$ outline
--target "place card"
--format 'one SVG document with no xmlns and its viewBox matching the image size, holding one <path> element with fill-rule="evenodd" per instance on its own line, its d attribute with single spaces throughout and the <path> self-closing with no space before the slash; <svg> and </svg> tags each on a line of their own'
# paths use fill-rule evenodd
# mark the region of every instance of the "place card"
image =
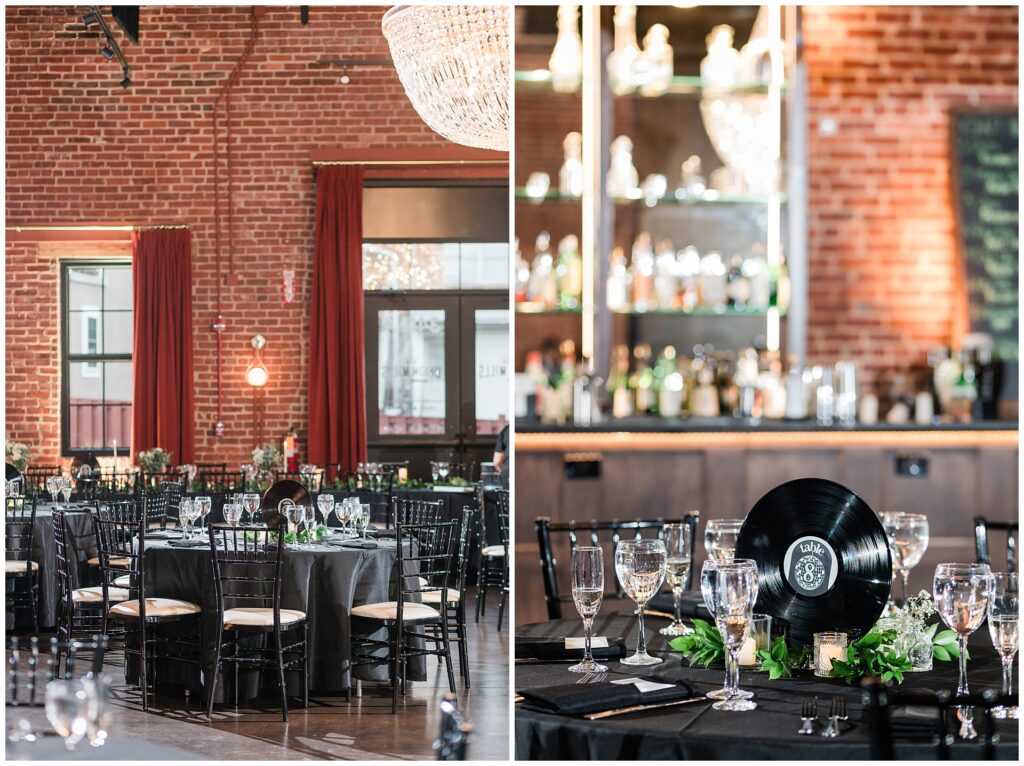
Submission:
<svg viewBox="0 0 1024 766">
<path fill-rule="evenodd" d="M 617 684 L 634 684 L 639 692 L 644 693 L 665 689 L 673 688 L 675 684 L 660 683 L 638 678 L 628 678 L 613 681 L 610 683 Z"/>
<path fill-rule="evenodd" d="M 565 640 L 565 649 L 585 649 L 585 637 L 567 637 Z M 591 639 L 591 648 L 607 648 L 609 645 L 607 637 L 596 636 Z"/>
</svg>

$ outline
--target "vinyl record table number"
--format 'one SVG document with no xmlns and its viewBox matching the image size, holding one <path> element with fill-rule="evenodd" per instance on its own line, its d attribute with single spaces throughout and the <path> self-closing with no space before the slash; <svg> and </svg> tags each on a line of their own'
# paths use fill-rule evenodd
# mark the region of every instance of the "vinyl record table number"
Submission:
<svg viewBox="0 0 1024 766">
<path fill-rule="evenodd" d="M 855 634 L 867 631 L 880 617 L 889 595 L 892 576 L 891 558 L 886 535 L 879 519 L 859 495 L 829 480 L 806 478 L 783 483 L 763 496 L 748 514 L 737 541 L 736 558 L 753 559 L 758 565 L 759 587 L 757 610 L 788 622 L 790 641 L 811 645 L 814 633 L 833 630 Z"/>
</svg>

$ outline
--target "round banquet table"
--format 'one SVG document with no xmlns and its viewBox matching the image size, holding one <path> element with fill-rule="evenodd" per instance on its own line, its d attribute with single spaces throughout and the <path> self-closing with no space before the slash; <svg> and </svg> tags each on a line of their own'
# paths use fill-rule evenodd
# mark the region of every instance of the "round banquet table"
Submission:
<svg viewBox="0 0 1024 766">
<path fill-rule="evenodd" d="M 202 760 L 199 756 L 175 747 L 147 742 L 132 740 L 111 739 L 101 748 L 92 747 L 86 742 L 80 743 L 73 752 L 68 752 L 62 739 L 57 736 L 46 736 L 34 742 L 7 742 L 6 759 L 12 761 L 176 761 Z"/>
<path fill-rule="evenodd" d="M 769 681 L 767 673 L 740 670 L 740 687 L 754 693 L 758 708 L 748 712 L 713 711 L 710 700 L 594 721 L 515 708 L 516 759 L 590 760 L 681 759 L 752 760 L 868 760 L 871 756 L 868 730 L 863 722 L 860 690 L 838 679 L 821 679 L 804 670 L 799 677 Z M 667 638 L 656 633 L 668 620 L 646 617 L 649 652 L 666 660 L 656 666 L 630 667 L 611 661 L 607 680 L 655 675 L 687 680 L 700 695 L 722 686 L 725 666 L 693 667 L 667 644 Z M 967 677 L 973 691 L 1000 687 L 1001 670 L 984 625 L 973 637 Z M 575 682 L 580 676 L 567 672 L 568 662 L 516 664 L 516 690 Z M 899 690 L 954 690 L 957 684 L 957 666 L 955 662 L 936 662 L 932 672 L 907 674 Z M 632 613 L 612 613 L 595 618 L 594 636 L 625 637 L 629 653 L 635 648 L 637 621 Z M 565 619 L 523 626 L 516 630 L 517 637 L 557 637 L 583 635 L 580 619 Z M 846 696 L 849 716 L 838 738 L 827 739 L 820 736 L 832 695 Z M 1001 759 L 1018 760 L 1017 721 L 996 721 L 1000 737 L 996 755 Z M 801 701 L 817 695 L 820 724 L 813 736 L 798 735 Z M 896 740 L 896 759 L 935 759 L 935 750 L 928 741 Z M 981 758 L 981 745 L 956 741 L 951 750 L 954 759 Z M 980 733 L 983 725 L 980 711 L 975 719 Z"/>
<path fill-rule="evenodd" d="M 287 544 L 282 559 L 281 608 L 305 611 L 308 620 L 307 657 L 310 692 L 337 694 L 350 687 L 352 678 L 371 681 L 385 681 L 389 678 L 387 665 L 350 666 L 353 623 L 350 617 L 353 606 L 393 599 L 397 583 L 392 581 L 397 557 L 395 540 L 377 540 L 377 548 L 344 547 L 342 542 L 332 537 L 332 543 L 299 549 Z M 171 540 L 147 539 L 145 558 L 147 591 L 150 595 L 189 601 L 200 605 L 203 609 L 204 665 L 212 664 L 215 642 L 219 636 L 209 547 L 173 547 Z M 163 662 L 159 671 L 159 681 L 181 684 L 198 691 L 202 685 L 197 668 L 180 663 Z M 410 680 L 425 679 L 424 657 L 410 659 L 408 672 Z M 256 674 L 250 672 L 239 690 L 243 696 L 252 697 L 258 692 Z M 298 695 L 301 689 L 299 673 L 287 672 L 288 694 Z M 276 673 L 264 673 L 263 683 L 265 693 L 276 694 Z M 129 681 L 136 681 L 137 667 L 133 661 L 125 670 Z M 382 628 L 371 634 L 375 638 L 386 638 L 388 632 Z M 222 699 L 228 683 L 218 683 L 218 697 Z M 357 620 L 355 630 L 363 623 Z"/>
</svg>

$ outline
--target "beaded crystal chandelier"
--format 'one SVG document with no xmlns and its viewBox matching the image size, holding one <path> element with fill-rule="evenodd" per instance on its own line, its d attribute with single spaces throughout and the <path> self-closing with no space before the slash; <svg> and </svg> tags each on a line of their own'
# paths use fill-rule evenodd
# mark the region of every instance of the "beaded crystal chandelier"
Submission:
<svg viewBox="0 0 1024 766">
<path fill-rule="evenodd" d="M 383 15 L 382 28 L 400 79 L 414 108 L 430 128 L 456 144 L 508 152 L 509 48 L 507 6 L 439 5 L 393 6 Z"/>
</svg>

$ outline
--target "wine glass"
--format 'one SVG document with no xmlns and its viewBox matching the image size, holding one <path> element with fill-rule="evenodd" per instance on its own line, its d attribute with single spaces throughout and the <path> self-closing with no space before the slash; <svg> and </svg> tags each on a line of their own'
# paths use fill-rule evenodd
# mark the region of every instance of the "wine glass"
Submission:
<svg viewBox="0 0 1024 766">
<path fill-rule="evenodd" d="M 704 545 L 709 557 L 713 559 L 732 560 L 735 556 L 736 545 L 738 536 L 743 524 L 743 520 L 731 519 L 710 519 L 706 526 L 704 538 Z"/>
<path fill-rule="evenodd" d="M 672 623 L 658 632 L 663 635 L 676 636 L 692 633 L 693 629 L 683 623 L 681 613 L 681 598 L 690 573 L 693 538 L 693 527 L 688 523 L 670 523 L 664 525 L 662 536 L 667 552 L 666 577 L 672 589 L 674 605 L 674 619 Z"/>
<path fill-rule="evenodd" d="M 293 512 L 293 517 L 295 525 L 295 533 L 296 547 L 300 549 L 306 547 L 300 540 L 300 526 L 308 533 L 308 528 L 306 525 L 306 511 L 304 505 L 296 503 Z"/>
<path fill-rule="evenodd" d="M 335 511 L 336 505 L 335 498 L 330 493 L 322 492 L 317 496 L 317 505 L 323 517 L 325 526 L 327 525 L 329 516 Z"/>
<path fill-rule="evenodd" d="M 334 512 L 341 526 L 343 535 L 348 536 L 350 533 L 348 526 L 351 516 L 351 498 L 345 497 L 340 502 L 335 504 Z"/>
<path fill-rule="evenodd" d="M 186 497 L 180 499 L 179 506 L 179 521 L 181 525 L 181 539 L 184 540 L 190 539 L 191 535 L 190 533 L 189 524 L 193 517 L 193 500 Z"/>
<path fill-rule="evenodd" d="M 992 577 L 992 587 L 988 610 L 988 625 L 993 644 L 1001 659 L 1003 672 L 1002 695 L 1009 695 L 1013 694 L 1012 671 L 1013 659 L 1018 649 L 1019 596 L 1018 573 L 994 573 Z M 1019 719 L 1018 706 L 998 706 L 992 710 L 993 717 L 1001 719 Z"/>
<path fill-rule="evenodd" d="M 430 461 L 430 469 L 433 483 L 436 484 L 438 483 L 439 473 L 439 465 L 438 461 Z"/>
<path fill-rule="evenodd" d="M 604 590 L 604 580 L 603 555 L 601 547 L 590 547 L 580 546 L 573 549 L 572 556 L 572 594 L 575 605 L 584 622 L 585 640 L 583 660 L 567 669 L 571 672 L 582 673 L 607 673 L 607 666 L 597 663 L 592 656 L 592 628 L 593 620 L 601 607 Z"/>
<path fill-rule="evenodd" d="M 93 701 L 87 724 L 87 734 L 91 747 L 102 747 L 105 743 L 108 736 L 112 719 L 112 709 L 110 704 L 109 679 L 105 677 L 86 677 L 82 682 Z"/>
<path fill-rule="evenodd" d="M 60 489 L 65 505 L 69 504 L 70 497 L 72 490 L 71 476 L 61 476 L 61 485 Z"/>
<path fill-rule="evenodd" d="M 242 505 L 249 514 L 251 526 L 263 526 L 258 523 L 260 517 L 258 513 L 260 509 L 261 501 L 261 496 L 257 493 L 244 493 L 242 496 Z"/>
<path fill-rule="evenodd" d="M 444 483 L 449 475 L 450 471 L 450 463 L 446 461 L 440 461 L 438 464 L 438 474 L 441 482 Z"/>
<path fill-rule="evenodd" d="M 45 714 L 51 726 L 63 738 L 67 750 L 72 751 L 87 732 L 91 708 L 94 704 L 93 698 L 80 680 L 54 680 L 48 682 L 45 691 Z"/>
<path fill-rule="evenodd" d="M 700 582 L 702 595 L 706 606 L 717 626 L 717 613 L 716 609 L 717 599 L 716 591 L 717 583 L 717 571 L 721 568 L 732 566 L 747 569 L 757 574 L 756 564 L 753 560 L 745 559 L 730 561 L 719 559 L 706 559 L 702 567 Z M 726 682 L 721 689 L 709 692 L 706 696 L 716 699 L 726 699 L 733 697 L 752 698 L 753 693 L 730 687 L 731 675 L 727 673 Z M 725 660 L 728 666 L 728 654 Z M 756 602 L 756 592 L 754 598 Z M 738 674 L 736 679 L 738 684 Z"/>
<path fill-rule="evenodd" d="M 59 499 L 60 490 L 61 488 L 59 476 L 50 476 L 46 478 L 46 489 L 54 505 L 54 510 L 60 510 Z"/>
<path fill-rule="evenodd" d="M 241 508 L 240 506 L 232 502 L 225 502 L 223 508 L 223 515 L 226 522 L 230 527 L 238 527 L 240 522 Z"/>
<path fill-rule="evenodd" d="M 201 526 L 205 526 L 205 520 L 212 508 L 212 499 L 208 496 L 198 496 L 193 499 L 193 506 L 199 514 Z"/>
<path fill-rule="evenodd" d="M 967 654 L 967 642 L 969 635 L 975 631 L 986 617 L 992 582 L 991 568 L 986 564 L 942 563 L 936 567 L 933 583 L 933 595 L 936 608 L 944 623 L 957 634 L 959 647 L 959 681 L 956 694 L 960 696 L 969 694 L 966 672 Z M 973 739 L 977 737 L 973 724 L 973 708 L 960 706 L 957 711 L 961 721 L 960 738 Z"/>
<path fill-rule="evenodd" d="M 929 527 L 927 517 L 922 514 L 895 512 L 882 513 L 883 527 L 887 536 L 892 557 L 893 569 L 901 578 L 901 605 L 905 605 L 908 594 L 908 580 L 910 570 L 919 563 L 927 549 L 929 540 Z"/>
<path fill-rule="evenodd" d="M 618 579 L 624 591 L 638 606 L 639 629 L 637 649 L 633 655 L 620 661 L 625 665 L 649 665 L 661 663 L 662 659 L 647 654 L 644 626 L 644 607 L 649 600 L 661 587 L 665 579 L 667 554 L 664 542 L 660 540 L 637 540 L 619 541 L 615 553 L 615 568 Z"/>
<path fill-rule="evenodd" d="M 317 540 L 316 533 L 318 526 L 316 511 L 316 507 L 312 503 L 303 506 L 304 512 L 304 522 L 307 534 L 307 543 L 311 545 L 315 544 Z"/>
<path fill-rule="evenodd" d="M 715 569 L 714 599 L 716 608 L 716 621 L 725 647 L 728 696 L 714 703 L 712 707 L 717 710 L 734 711 L 748 711 L 758 707 L 749 696 L 741 693 L 738 687 L 739 656 L 742 647 L 748 636 L 753 613 L 753 606 L 757 596 L 757 569 L 744 565 L 737 565 L 730 562 Z"/>
</svg>

